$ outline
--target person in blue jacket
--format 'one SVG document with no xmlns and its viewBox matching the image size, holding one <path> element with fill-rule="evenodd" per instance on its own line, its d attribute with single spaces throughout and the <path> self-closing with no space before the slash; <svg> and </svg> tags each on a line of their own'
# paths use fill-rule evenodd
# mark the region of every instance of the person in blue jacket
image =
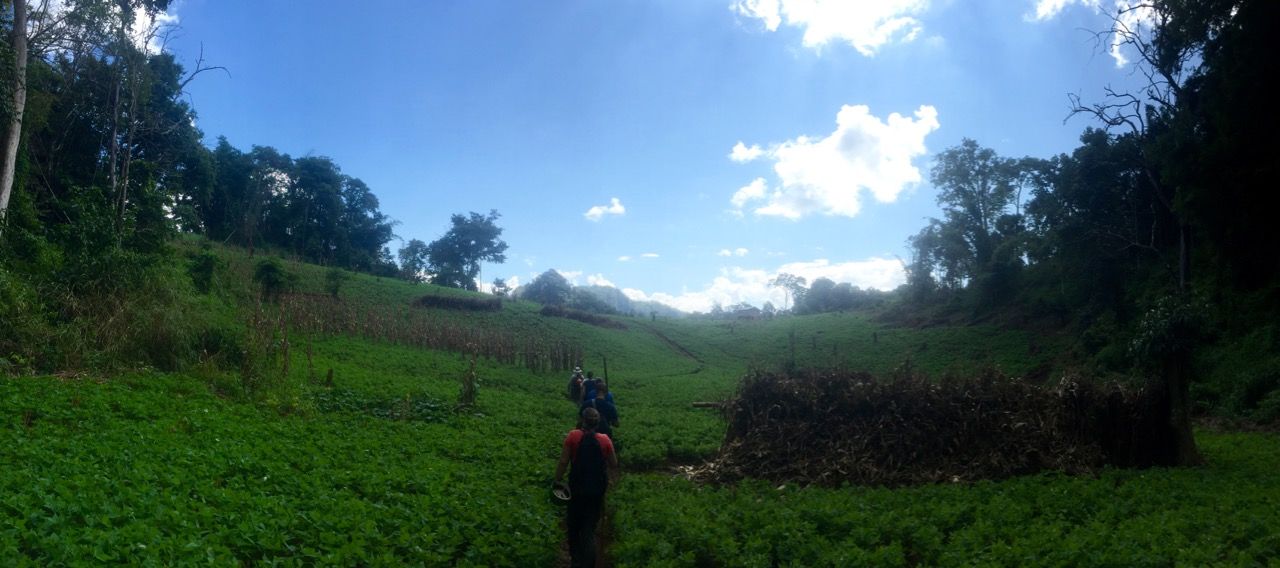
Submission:
<svg viewBox="0 0 1280 568">
<path fill-rule="evenodd" d="M 618 413 L 616 407 L 610 399 L 607 384 L 603 380 L 597 381 L 592 397 L 582 401 L 579 411 L 580 415 L 588 408 L 595 409 L 601 417 L 596 431 L 613 439 L 613 428 L 619 425 Z"/>
</svg>

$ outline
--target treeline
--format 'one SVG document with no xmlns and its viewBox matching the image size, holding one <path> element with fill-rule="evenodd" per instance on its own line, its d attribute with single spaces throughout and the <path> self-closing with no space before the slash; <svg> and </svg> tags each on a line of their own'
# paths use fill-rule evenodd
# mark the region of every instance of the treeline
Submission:
<svg viewBox="0 0 1280 568">
<path fill-rule="evenodd" d="M 1218 408 L 1266 419 L 1280 418 L 1280 280 L 1280 228 L 1267 201 L 1278 175 L 1274 140 L 1280 124 L 1264 85 L 1277 71 L 1277 38 L 1270 25 L 1280 20 L 1280 4 L 1266 1 L 1156 2 L 1145 5 L 1151 26 L 1125 27 L 1119 13 L 1110 37 L 1135 58 L 1136 75 L 1148 82 L 1132 92 L 1109 91 L 1096 102 L 1073 98 L 1073 113 L 1101 126 L 1086 129 L 1072 153 L 1049 157 L 1006 158 L 970 139 L 939 154 L 931 173 L 943 214 L 912 237 L 906 294 L 914 305 L 978 316 L 1016 313 L 1059 322 L 1078 332 L 1077 349 L 1111 372 L 1137 370 L 1161 380 L 1172 405 L 1172 417 L 1189 441 L 1185 415 L 1192 408 Z"/>
<path fill-rule="evenodd" d="M 173 369 L 196 360 L 221 308 L 196 294 L 207 293 L 218 264 L 207 253 L 188 260 L 175 255 L 174 239 L 183 233 L 288 255 L 319 264 L 387 275 L 399 274 L 386 245 L 392 238 L 393 222 L 379 210 L 379 202 L 365 182 L 344 174 L 328 157 L 291 157 L 265 145 L 242 151 L 221 138 L 214 148 L 206 147 L 184 90 L 193 82 L 223 71 L 200 60 L 188 69 L 162 48 L 167 30 L 155 25 L 157 15 L 169 8 L 169 0 L 34 2 L 16 0 L 0 4 L 0 124 L 4 124 L 0 169 L 0 372 L 147 364 Z"/>
<path fill-rule="evenodd" d="M 292 158 L 271 147 L 255 146 L 248 152 L 242 152 L 220 137 L 208 160 L 212 167 L 211 183 L 185 198 L 174 214 L 180 230 L 199 233 L 218 241 L 239 244 L 253 250 L 256 246 L 269 245 L 313 263 L 385 275 L 395 275 L 399 269 L 386 245 L 393 237 L 393 222 L 379 210 L 379 200 L 362 180 L 343 174 L 336 163 L 325 157 Z"/>
<path fill-rule="evenodd" d="M 1213 303 L 1252 293 L 1268 312 L 1234 311 L 1230 317 L 1265 322 L 1275 305 L 1280 259 L 1273 248 L 1280 239 L 1280 227 L 1261 203 L 1277 177 L 1272 140 L 1278 123 L 1274 113 L 1256 113 L 1269 100 L 1259 82 L 1275 72 L 1274 40 L 1263 22 L 1274 22 L 1279 9 L 1271 2 L 1221 2 L 1195 7 L 1157 1 L 1154 5 L 1155 30 L 1147 37 L 1115 32 L 1142 57 L 1137 64 L 1153 81 L 1139 92 L 1116 94 L 1095 104 L 1076 101 L 1075 114 L 1101 121 L 1105 128 L 1087 128 L 1073 152 L 1047 158 L 1009 158 L 969 140 L 938 155 L 931 177 L 944 213 L 910 239 L 908 290 L 915 300 L 954 302 L 978 311 L 1016 304 L 1068 320 L 1108 315 L 1126 323 L 1145 312 L 1162 296 L 1185 294 Z"/>
<path fill-rule="evenodd" d="M 39 265 L 108 257 L 120 250 L 145 254 L 162 252 L 169 238 L 183 231 L 252 248 L 266 245 L 312 262 L 368 272 L 394 274 L 397 269 L 385 244 L 392 239 L 392 223 L 379 209 L 378 200 L 363 181 L 343 174 L 337 164 L 325 157 L 293 157 L 262 145 L 243 153 L 221 137 L 213 150 L 204 146 L 195 113 L 185 99 L 184 88 L 204 72 L 220 72 L 201 61 L 190 71 L 155 45 L 167 31 L 153 26 L 154 15 L 168 8 L 168 1 L 115 2 L 87 0 L 69 3 L 13 3 L 13 18 L 2 22 L 6 39 L 2 80 L 11 101 L 1 111 L 8 139 L 15 139 L 14 177 L 0 201 L 5 257 Z M 21 15 L 25 25 L 15 33 L 15 20 Z"/>
</svg>

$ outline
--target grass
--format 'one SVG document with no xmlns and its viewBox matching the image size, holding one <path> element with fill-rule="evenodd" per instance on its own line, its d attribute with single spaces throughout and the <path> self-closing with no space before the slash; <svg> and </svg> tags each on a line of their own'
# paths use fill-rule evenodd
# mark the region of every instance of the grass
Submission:
<svg viewBox="0 0 1280 568">
<path fill-rule="evenodd" d="M 292 337 L 289 386 L 250 400 L 234 397 L 235 367 L 199 366 L 177 375 L 140 370 L 106 378 L 0 378 L 0 557 L 9 565 L 98 564 L 270 564 L 543 566 L 555 563 L 559 548 L 561 512 L 547 491 L 561 439 L 574 423 L 573 407 L 562 397 L 567 374 L 533 372 L 480 359 L 478 405 L 460 414 L 453 409 L 467 365 L 465 354 L 423 350 L 352 337 Z M 772 487 L 755 481 L 727 487 L 698 487 L 664 472 L 666 465 L 705 458 L 717 450 L 725 427 L 716 412 L 690 406 L 690 402 L 725 398 L 749 366 L 835 366 L 882 373 L 907 361 L 927 373 L 964 372 L 990 364 L 1017 376 L 1053 365 L 1060 341 L 984 326 L 917 329 L 887 327 L 855 313 L 740 321 L 619 319 L 628 329 L 606 329 L 538 314 L 537 304 L 515 301 L 492 313 L 408 307 L 423 294 L 466 295 L 459 291 L 353 274 L 339 293 L 345 303 L 422 310 L 436 321 L 573 342 L 584 349 L 584 366 L 602 375 L 606 358 L 622 424 L 618 431 L 627 475 L 611 496 L 615 561 L 626 566 L 915 565 L 1264 565 L 1280 555 L 1279 441 L 1274 434 L 1200 434 L 1209 468 L 1106 472 L 1096 479 L 1043 475 L 999 482 L 900 489 Z M 196 302 L 227 334 L 241 329 L 256 292 L 248 278 L 254 262 L 237 250 L 213 248 L 225 263 L 212 293 Z M 287 262 L 303 293 L 323 294 L 325 268 Z M 332 368 L 332 388 L 320 384 Z"/>
</svg>

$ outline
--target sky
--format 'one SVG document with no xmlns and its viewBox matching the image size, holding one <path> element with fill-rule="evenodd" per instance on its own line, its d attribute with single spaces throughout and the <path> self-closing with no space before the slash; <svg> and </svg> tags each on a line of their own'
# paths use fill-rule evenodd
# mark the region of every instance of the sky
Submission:
<svg viewBox="0 0 1280 568">
<path fill-rule="evenodd" d="M 434 240 L 448 230 L 451 214 L 497 210 L 508 250 L 506 263 L 483 265 L 482 280 L 526 284 L 546 269 L 556 269 L 576 283 L 615 285 L 633 299 L 654 299 L 688 311 L 744 302 L 784 304 L 784 294 L 767 282 L 781 272 L 850 282 L 864 288 L 892 289 L 904 281 L 901 260 L 910 258 L 906 240 L 940 212 L 928 174 L 934 155 L 970 137 L 1006 156 L 1048 156 L 1072 151 L 1089 121 L 1068 118 L 1068 93 L 1097 100 L 1107 85 L 1122 86 L 1136 80 L 1122 50 L 1097 43 L 1094 33 L 1110 24 L 1097 0 L 689 0 L 401 1 L 177 0 L 165 18 L 176 25 L 164 47 L 191 69 L 200 59 L 228 70 L 201 74 L 187 89 L 208 145 L 223 135 L 236 147 L 271 146 L 294 156 L 327 156 L 373 189 L 384 212 L 397 221 L 393 252 L 410 239 Z"/>
</svg>

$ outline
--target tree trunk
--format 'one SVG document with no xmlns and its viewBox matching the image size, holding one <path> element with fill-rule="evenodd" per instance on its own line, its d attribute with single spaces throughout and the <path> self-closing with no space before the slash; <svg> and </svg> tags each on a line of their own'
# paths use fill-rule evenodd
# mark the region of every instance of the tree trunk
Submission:
<svg viewBox="0 0 1280 568">
<path fill-rule="evenodd" d="M 1185 466 L 1197 466 L 1206 463 L 1197 448 L 1191 425 L 1189 385 L 1190 381 L 1191 351 L 1184 349 L 1177 353 L 1170 355 L 1166 363 L 1164 377 L 1167 399 L 1169 403 L 1169 426 L 1171 431 L 1175 464 Z"/>
<path fill-rule="evenodd" d="M 3 224 L 16 175 L 16 159 L 21 137 L 26 98 L 26 77 L 28 50 L 26 33 L 27 23 L 27 11 L 26 0 L 13 0 L 14 15 L 11 42 L 14 52 L 14 75 L 12 89 L 12 112 L 4 142 L 3 168 L 0 172 L 0 230 L 3 230 Z"/>
</svg>

